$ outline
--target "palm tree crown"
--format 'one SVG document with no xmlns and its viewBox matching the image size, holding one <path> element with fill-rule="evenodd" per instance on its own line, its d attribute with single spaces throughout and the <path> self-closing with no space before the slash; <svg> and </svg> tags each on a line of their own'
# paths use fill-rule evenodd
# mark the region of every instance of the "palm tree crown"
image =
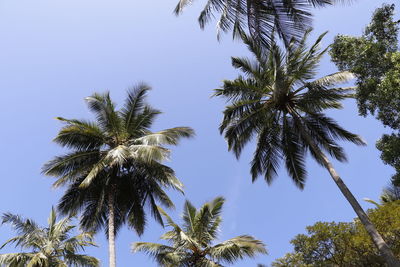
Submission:
<svg viewBox="0 0 400 267">
<path fill-rule="evenodd" d="M 95 115 L 95 121 L 91 121 L 57 118 L 66 124 L 60 131 L 54 141 L 64 147 L 70 148 L 71 152 L 53 159 L 44 166 L 43 173 L 59 178 L 53 186 L 57 187 L 67 184 L 68 188 L 61 200 L 58 207 L 62 213 L 72 213 L 82 211 L 81 222 L 83 229 L 94 231 L 104 228 L 109 236 L 110 250 L 114 245 L 114 235 L 126 221 L 130 227 L 134 228 L 139 235 L 143 233 L 146 221 L 144 206 L 149 207 L 153 216 L 158 222 L 162 223 L 161 216 L 157 208 L 157 202 L 167 207 L 174 206 L 164 190 L 168 188 L 182 190 L 182 184 L 175 176 L 171 168 L 162 164 L 163 160 L 168 159 L 170 151 L 165 145 L 176 145 L 181 138 L 194 136 L 193 129 L 186 127 L 178 127 L 155 132 L 149 131 L 155 119 L 161 113 L 144 102 L 146 95 L 150 88 L 144 84 L 140 84 L 128 92 L 128 96 L 123 107 L 117 111 L 108 93 L 104 94 L 95 94 L 85 99 L 89 108 Z"/>
<path fill-rule="evenodd" d="M 88 246 L 96 246 L 92 241 L 92 234 L 85 232 L 71 237 L 71 231 L 76 227 L 71 225 L 71 216 L 66 217 L 58 221 L 55 210 L 52 209 L 48 222 L 48 227 L 44 228 L 39 227 L 32 219 L 24 219 L 19 216 L 7 213 L 2 216 L 2 223 L 9 223 L 14 227 L 17 232 L 18 236 L 11 238 L 2 245 L 1 248 L 9 244 L 14 244 L 22 249 L 30 250 L 30 252 L 0 254 L 0 266 L 19 267 L 25 266 L 30 267 L 60 267 L 75 266 L 88 267 L 99 266 L 99 262 L 96 258 L 81 254 L 76 253 Z"/>
<path fill-rule="evenodd" d="M 204 204 L 200 209 L 196 209 L 189 201 L 185 202 L 183 214 L 183 226 L 181 227 L 177 224 L 160 208 L 162 214 L 165 218 L 172 230 L 165 233 L 161 238 L 168 241 L 170 245 L 166 245 L 154 243 L 140 242 L 133 244 L 133 252 L 143 251 L 147 253 L 157 261 L 160 266 L 177 267 L 214 267 L 223 266 L 220 264 L 232 264 L 238 260 L 247 257 L 253 257 L 259 253 L 267 254 L 264 244 L 250 236 L 246 235 L 242 235 L 217 244 L 212 244 L 217 237 L 219 226 L 222 220 L 220 215 L 224 201 L 222 197 L 218 197 L 212 201 Z"/>
<path fill-rule="evenodd" d="M 243 148 L 253 137 L 257 137 L 257 145 L 251 165 L 251 173 L 254 181 L 259 175 L 263 174 L 267 183 L 271 183 L 276 174 L 281 160 L 285 162 L 289 174 L 298 187 L 303 188 L 306 175 L 304 160 L 307 150 L 322 165 L 321 159 L 316 155 L 316 151 L 312 147 L 314 143 L 319 150 L 326 151 L 339 161 L 345 161 L 346 157 L 342 149 L 334 139 L 344 139 L 360 145 L 365 144 L 360 137 L 347 131 L 341 127 L 333 120 L 322 113 L 325 109 L 336 108 L 341 108 L 340 100 L 352 96 L 352 88 L 333 87 L 338 83 L 347 81 L 354 76 L 348 72 L 338 72 L 313 81 L 319 61 L 327 49 L 320 51 L 319 46 L 324 34 L 320 36 L 310 49 L 305 48 L 308 31 L 297 45 L 292 39 L 286 52 L 282 51 L 277 45 L 273 45 L 270 50 L 265 49 L 243 34 L 243 39 L 254 56 L 256 60 L 245 58 L 232 58 L 232 65 L 245 74 L 232 81 L 224 81 L 223 88 L 215 90 L 215 95 L 225 98 L 232 103 L 226 107 L 220 130 L 225 135 L 230 149 L 239 157 Z"/>
<path fill-rule="evenodd" d="M 232 30 L 234 38 L 241 31 L 247 28 L 251 36 L 255 40 L 263 40 L 268 44 L 272 43 L 274 32 L 287 43 L 293 37 L 301 37 L 302 33 L 310 27 L 312 15 L 310 11 L 313 8 L 323 7 L 334 4 L 338 2 L 350 2 L 350 0 L 297 0 L 293 1 L 277 0 L 248 0 L 244 1 L 218 0 L 208 0 L 198 19 L 201 29 L 218 14 L 219 18 L 217 24 L 218 38 L 221 32 L 226 32 Z M 175 9 L 175 14 L 179 15 L 185 7 L 193 2 L 189 0 L 180 0 Z"/>
<path fill-rule="evenodd" d="M 323 112 L 328 109 L 337 109 L 342 107 L 340 101 L 353 95 L 353 88 L 334 87 L 339 83 L 347 81 L 354 76 L 348 72 L 339 72 L 314 80 L 319 62 L 326 50 L 320 50 L 319 46 L 324 34 L 320 36 L 308 50 L 306 46 L 307 31 L 302 40 L 297 43 L 294 39 L 289 43 L 286 52 L 282 51 L 275 43 L 267 50 L 257 42 L 242 34 L 243 39 L 255 57 L 255 61 L 245 58 L 232 58 L 233 67 L 241 70 L 245 74 L 232 81 L 224 81 L 223 88 L 215 90 L 215 95 L 226 98 L 232 103 L 225 108 L 223 120 L 219 129 L 227 139 L 229 148 L 239 157 L 243 148 L 254 137 L 258 138 L 251 166 L 253 182 L 259 175 L 263 175 L 266 182 L 270 184 L 277 173 L 280 162 L 284 161 L 288 172 L 295 184 L 300 188 L 304 187 L 306 175 L 305 164 L 305 157 L 308 150 L 317 162 L 327 169 L 334 181 L 354 210 L 370 235 L 374 243 L 390 267 L 400 266 L 400 262 L 394 255 L 356 199 L 341 178 L 324 152 L 326 152 L 339 161 L 345 161 L 346 157 L 343 150 L 335 140 L 339 139 L 346 140 L 359 145 L 364 145 L 363 140 L 358 136 L 345 130 L 332 119 L 326 116 Z"/>
</svg>

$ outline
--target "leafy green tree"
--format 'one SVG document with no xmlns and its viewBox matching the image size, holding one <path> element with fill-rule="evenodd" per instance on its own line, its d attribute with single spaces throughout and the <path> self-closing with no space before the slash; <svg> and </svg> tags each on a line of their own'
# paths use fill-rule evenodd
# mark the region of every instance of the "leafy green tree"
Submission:
<svg viewBox="0 0 400 267">
<path fill-rule="evenodd" d="M 280 0 L 258 1 L 253 0 L 245 1 L 215 0 L 208 0 L 198 19 L 201 28 L 204 28 L 204 26 L 218 15 L 219 19 L 217 23 L 217 36 L 219 37 L 221 32 L 233 31 L 233 37 L 237 36 L 240 31 L 247 29 L 254 40 L 261 40 L 268 44 L 272 43 L 275 33 L 287 44 L 292 37 L 297 37 L 301 38 L 302 34 L 310 27 L 312 20 L 312 13 L 309 11 L 313 8 L 319 8 L 331 5 L 340 2 L 351 2 L 340 0 L 310 0 L 290 1 Z M 177 15 L 181 14 L 184 8 L 194 2 L 187 0 L 180 0 L 174 11 Z"/>
<path fill-rule="evenodd" d="M 395 168 L 396 172 L 392 177 L 392 183 L 395 185 L 400 186 L 400 133 L 393 133 L 389 135 L 385 133 L 380 140 L 379 139 L 376 145 L 377 149 L 381 151 L 381 158 L 383 162 Z"/>
<path fill-rule="evenodd" d="M 56 187 L 67 185 L 67 189 L 59 203 L 58 207 L 61 212 L 66 214 L 82 212 L 81 217 L 81 227 L 86 230 L 95 232 L 103 228 L 108 235 L 109 244 L 110 266 L 115 266 L 115 233 L 125 222 L 136 231 L 139 235 L 143 233 L 146 222 L 145 205 L 149 206 L 153 217 L 162 224 L 162 219 L 157 207 L 157 202 L 167 207 L 174 206 L 164 190 L 170 188 L 182 191 L 182 185 L 170 167 L 163 165 L 162 161 L 169 157 L 170 151 L 165 145 L 177 145 L 180 139 L 184 137 L 190 137 L 194 134 L 192 129 L 185 127 L 178 127 L 155 132 L 149 131 L 155 119 L 161 113 L 144 102 L 146 95 L 150 88 L 144 84 L 140 84 L 128 92 L 128 96 L 123 107 L 117 110 L 108 93 L 102 94 L 95 94 L 85 99 L 89 108 L 95 115 L 95 121 L 57 118 L 66 124 L 60 131 L 54 140 L 58 144 L 71 150 L 69 153 L 55 158 L 46 164 L 43 170 L 45 174 L 58 177 L 54 185 Z"/>
<path fill-rule="evenodd" d="M 218 197 L 212 201 L 204 204 L 200 209 L 196 209 L 189 201 L 185 202 L 182 219 L 183 223 L 182 227 L 177 224 L 160 208 L 160 211 L 172 229 L 164 234 L 161 239 L 167 240 L 170 245 L 159 244 L 157 243 L 139 242 L 133 244 L 133 252 L 143 251 L 156 260 L 160 266 L 173 267 L 212 267 L 223 266 L 220 264 L 227 264 L 231 265 L 237 261 L 246 257 L 253 257 L 259 253 L 266 254 L 267 252 L 263 243 L 247 235 L 242 235 L 217 244 L 212 243 L 216 239 L 220 224 L 222 220 L 220 215 L 224 201 L 222 197 Z"/>
<path fill-rule="evenodd" d="M 364 116 L 372 114 L 385 125 L 395 130 L 393 134 L 389 135 L 385 134 L 377 143 L 377 148 L 382 152 L 381 157 L 384 162 L 394 167 L 397 173 L 391 178 L 394 183 L 400 183 L 400 94 L 399 86 L 400 84 L 400 53 L 398 50 L 398 37 L 399 29 L 398 25 L 399 21 L 395 21 L 394 16 L 395 5 L 384 5 L 376 10 L 372 18 L 371 22 L 366 28 L 363 35 L 359 37 L 340 35 L 336 36 L 330 52 L 333 61 L 340 70 L 349 70 L 355 74 L 357 78 L 357 99 L 360 114 Z"/>
<path fill-rule="evenodd" d="M 24 219 L 19 216 L 8 213 L 3 214 L 2 219 L 2 224 L 6 223 L 11 224 L 16 231 L 18 235 L 6 241 L 1 248 L 9 244 L 14 244 L 24 250 L 30 250 L 26 252 L 0 254 L 0 266 L 17 267 L 62 267 L 73 266 L 90 267 L 99 266 L 99 261 L 95 258 L 82 254 L 78 254 L 78 252 L 88 246 L 96 246 L 92 241 L 92 234 L 87 232 L 81 233 L 75 236 L 71 236 L 71 232 L 74 230 L 75 226 L 71 225 L 72 216 L 68 216 L 57 221 L 56 211 L 52 208 L 48 221 L 48 227 L 42 228 L 37 223 L 30 219 Z"/>
<path fill-rule="evenodd" d="M 375 267 L 386 266 L 378 251 L 372 243 L 367 233 L 358 219 L 354 222 L 347 223 L 323 222 L 318 222 L 312 226 L 307 227 L 307 234 L 301 234 L 296 236 L 291 242 L 294 247 L 294 252 L 286 254 L 283 258 L 278 259 L 271 265 L 274 267 L 289 267 L 308 266 L 323 267 L 327 266 L 366 267 Z M 381 205 L 368 211 L 369 216 L 379 231 L 385 238 L 398 258 L 400 255 L 400 222 L 398 219 L 400 215 L 400 202 L 397 201 Z"/>
<path fill-rule="evenodd" d="M 304 263 L 304 262 L 300 254 L 298 253 L 288 253 L 282 258 L 278 259 L 272 263 L 271 267 L 313 267 L 313 265 Z"/>
<path fill-rule="evenodd" d="M 336 139 L 349 141 L 358 145 L 365 144 L 360 137 L 345 130 L 332 119 L 323 114 L 325 110 L 341 108 L 341 100 L 352 96 L 352 88 L 334 87 L 339 83 L 347 81 L 354 76 L 350 73 L 345 71 L 336 73 L 314 80 L 318 65 L 321 58 L 327 50 L 319 50 L 322 34 L 308 50 L 306 46 L 307 32 L 303 38 L 298 44 L 292 39 L 286 51 L 282 51 L 277 45 L 273 45 L 270 50 L 266 50 L 255 41 L 243 34 L 243 39 L 256 59 L 232 57 L 232 65 L 244 73 L 234 80 L 225 81 L 221 89 L 216 89 L 215 95 L 226 98 L 230 103 L 225 109 L 224 116 L 220 129 L 228 143 L 228 148 L 239 158 L 243 148 L 247 144 L 255 137 L 257 141 L 256 148 L 251 165 L 251 173 L 254 182 L 259 175 L 263 175 L 266 182 L 271 183 L 276 175 L 280 162 L 284 160 L 287 171 L 294 182 L 299 188 L 303 188 L 306 176 L 305 159 L 307 152 L 321 165 L 325 167 L 368 231 L 374 242 L 388 262 L 389 266 L 400 266 L 398 262 L 357 201 L 333 167 L 326 153 L 340 161 L 346 161 L 345 151 L 337 144 Z"/>
</svg>

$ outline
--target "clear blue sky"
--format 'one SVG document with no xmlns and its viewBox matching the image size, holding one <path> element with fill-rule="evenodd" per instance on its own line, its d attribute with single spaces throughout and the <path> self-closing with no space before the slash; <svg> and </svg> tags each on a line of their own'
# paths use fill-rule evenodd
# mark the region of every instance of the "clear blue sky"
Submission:
<svg viewBox="0 0 400 267">
<path fill-rule="evenodd" d="M 355 216 L 326 171 L 310 160 L 308 164 L 309 177 L 304 191 L 299 191 L 292 183 L 284 170 L 270 188 L 261 180 L 252 185 L 249 173 L 249 164 L 253 147 L 249 146 L 239 162 L 227 150 L 226 143 L 217 130 L 224 104 L 220 99 L 209 99 L 213 88 L 217 88 L 223 79 L 233 79 L 237 74 L 230 64 L 230 56 L 248 55 L 240 43 L 231 41 L 231 36 L 226 34 L 220 43 L 215 39 L 215 24 L 210 24 L 204 32 L 200 30 L 197 23 L 199 9 L 205 1 L 199 0 L 178 19 L 171 14 L 177 0 L 149 1 L 121 0 L 2 0 L 0 4 L 0 89 L 1 95 L 0 116 L 0 180 L 0 213 L 8 211 L 30 217 L 45 225 L 52 204 L 56 204 L 63 191 L 50 189 L 53 179 L 40 175 L 41 166 L 53 157 L 64 152 L 51 141 L 60 128 L 60 123 L 52 118 L 59 116 L 70 118 L 92 118 L 82 99 L 94 92 L 109 91 L 116 102 L 121 103 L 128 87 L 143 80 L 153 87 L 148 102 L 163 111 L 153 130 L 179 126 L 190 126 L 196 130 L 197 136 L 173 149 L 172 161 L 168 164 L 173 167 L 185 185 L 185 196 L 170 192 L 177 208 L 169 213 L 178 220 L 185 197 L 197 205 L 220 195 L 225 196 L 227 200 L 224 212 L 220 240 L 243 234 L 250 234 L 267 243 L 269 255 L 239 262 L 236 267 L 256 266 L 256 262 L 267 264 L 292 249 L 289 240 L 317 221 L 349 221 Z M 370 204 L 363 202 L 362 197 L 378 199 L 382 187 L 388 182 L 393 170 L 381 162 L 374 144 L 385 130 L 375 119 L 358 117 L 354 101 L 346 101 L 344 110 L 331 114 L 346 128 L 363 136 L 368 143 L 367 148 L 344 144 L 350 160 L 347 164 L 334 164 L 363 207 L 368 208 Z M 373 10 L 384 2 L 376 0 L 355 1 L 351 6 L 316 10 L 314 37 L 329 29 L 323 45 L 329 45 L 336 33 L 359 34 L 370 19 Z M 134 232 L 124 228 L 119 234 L 117 241 L 118 266 L 156 266 L 144 254 L 130 254 L 130 244 L 135 241 L 157 242 L 163 230 L 151 220 L 144 235 L 140 239 Z M 101 259 L 103 266 L 107 266 L 107 247 L 103 233 L 99 233 L 96 238 L 100 248 L 90 249 L 89 253 Z M 320 68 L 321 75 L 337 71 L 327 56 Z M 0 231 L 0 243 L 13 235 L 8 226 L 1 226 Z M 6 248 L 0 252 L 12 252 L 14 248 Z"/>
</svg>

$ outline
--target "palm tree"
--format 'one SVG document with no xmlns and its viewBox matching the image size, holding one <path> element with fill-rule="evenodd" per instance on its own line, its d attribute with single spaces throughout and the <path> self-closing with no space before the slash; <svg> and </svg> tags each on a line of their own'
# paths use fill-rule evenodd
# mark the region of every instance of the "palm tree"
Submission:
<svg viewBox="0 0 400 267">
<path fill-rule="evenodd" d="M 177 224 L 160 208 L 160 212 L 165 218 L 168 224 L 173 229 L 164 234 L 161 239 L 167 240 L 170 246 L 156 243 L 140 242 L 134 243 L 132 247 L 133 252 L 141 251 L 145 252 L 155 259 L 160 266 L 171 267 L 215 267 L 222 266 L 221 263 L 228 264 L 232 264 L 241 259 L 248 257 L 254 257 L 257 253 L 267 254 L 264 243 L 247 235 L 242 235 L 214 245 L 213 242 L 217 237 L 218 230 L 222 220 L 220 214 L 225 200 L 221 197 L 217 197 L 212 201 L 204 204 L 200 209 L 196 209 L 189 201 L 185 202 L 182 218 L 183 222 L 182 228 Z"/>
<path fill-rule="evenodd" d="M 256 40 L 262 40 L 271 45 L 275 32 L 287 44 L 292 37 L 301 37 L 305 30 L 310 27 L 312 20 L 312 13 L 309 12 L 313 8 L 319 8 L 332 5 L 338 2 L 351 2 L 351 0 L 298 0 L 294 1 L 276 0 L 248 0 L 244 1 L 238 0 L 208 0 L 198 19 L 200 27 L 203 28 L 211 20 L 215 18 L 218 13 L 219 19 L 217 23 L 217 36 L 219 37 L 221 32 L 233 31 L 233 37 L 240 36 L 239 32 L 247 28 L 252 38 Z M 177 15 L 181 14 L 184 8 L 194 2 L 191 0 L 179 0 L 174 12 Z"/>
<path fill-rule="evenodd" d="M 389 266 L 400 266 L 398 262 L 361 207 L 335 170 L 325 153 L 342 162 L 347 160 L 342 147 L 337 144 L 336 139 L 349 141 L 358 145 L 365 144 L 360 137 L 345 130 L 332 119 L 326 116 L 323 112 L 328 109 L 337 109 L 342 107 L 340 101 L 353 95 L 352 88 L 333 87 L 339 83 L 347 81 L 353 76 L 348 72 L 339 72 L 314 80 L 320 60 L 327 50 L 319 50 L 320 42 L 325 34 L 321 35 L 311 47 L 307 50 L 306 39 L 309 33 L 307 31 L 302 40 L 297 43 L 292 39 L 286 51 L 282 51 L 276 44 L 268 50 L 247 36 L 242 35 L 244 41 L 254 56 L 256 60 L 245 58 L 232 57 L 232 65 L 245 74 L 232 81 L 224 81 L 222 88 L 215 90 L 215 95 L 226 98 L 231 104 L 225 108 L 223 120 L 220 129 L 227 141 L 229 149 L 239 157 L 243 148 L 253 137 L 257 137 L 257 145 L 251 165 L 251 171 L 253 182 L 260 175 L 264 176 L 265 181 L 270 185 L 276 175 L 280 162 L 284 160 L 288 173 L 299 188 L 303 188 L 306 176 L 305 163 L 305 157 L 308 150 L 317 162 L 328 170 L 333 179 L 358 216 Z"/>
<path fill-rule="evenodd" d="M 193 136 L 193 130 L 187 127 L 178 127 L 151 133 L 150 128 L 160 111 L 154 109 L 145 103 L 146 94 L 150 88 L 144 84 L 140 84 L 128 92 L 128 96 L 122 109 L 117 110 L 108 93 L 102 94 L 95 94 L 85 99 L 89 108 L 95 115 L 95 121 L 58 119 L 66 124 L 60 131 L 54 141 L 64 147 L 70 148 L 71 152 L 55 158 L 46 164 L 43 169 L 43 173 L 59 178 L 54 184 L 55 188 L 67 184 L 68 188 L 59 203 L 58 208 L 64 214 L 82 212 L 81 221 L 81 227 L 86 230 L 97 231 L 102 228 L 106 230 L 109 242 L 109 259 L 111 267 L 115 266 L 116 262 L 115 249 L 115 233 L 125 222 L 136 231 L 139 235 L 143 233 L 146 221 L 144 206 L 148 205 L 153 216 L 158 222 L 162 223 L 162 219 L 157 207 L 157 201 L 168 208 L 174 206 L 164 190 L 170 188 L 182 191 L 182 184 L 175 176 L 173 170 L 160 162 L 168 158 L 170 151 L 165 145 L 177 145 L 180 138 Z"/>
<path fill-rule="evenodd" d="M 81 233 L 75 236 L 71 236 L 71 231 L 76 227 L 71 224 L 72 215 L 57 221 L 56 211 L 52 208 L 48 221 L 48 227 L 44 228 L 39 227 L 32 219 L 24 219 L 19 216 L 8 213 L 3 214 L 2 219 L 2 223 L 10 223 L 17 232 L 18 236 L 11 238 L 2 245 L 0 249 L 9 244 L 14 244 L 22 249 L 30 250 L 30 252 L 11 253 L 5 254 L 0 254 L 0 266 L 17 267 L 62 267 L 73 266 L 90 267 L 99 266 L 99 262 L 96 258 L 81 254 L 76 253 L 88 246 L 96 246 L 92 241 L 92 234 L 87 232 Z"/>
</svg>

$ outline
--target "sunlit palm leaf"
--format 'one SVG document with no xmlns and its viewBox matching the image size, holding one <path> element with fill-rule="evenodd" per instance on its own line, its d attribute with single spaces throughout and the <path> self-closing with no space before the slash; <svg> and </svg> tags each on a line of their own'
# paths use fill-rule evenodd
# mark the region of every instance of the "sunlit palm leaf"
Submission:
<svg viewBox="0 0 400 267">
<path fill-rule="evenodd" d="M 23 219 L 19 216 L 8 213 L 2 216 L 2 223 L 10 223 L 17 232 L 19 236 L 6 241 L 3 246 L 13 243 L 18 247 L 24 250 L 30 250 L 33 252 L 23 253 L 25 252 L 17 253 L 0 254 L 0 264 L 6 266 L 17 266 L 15 267 L 28 266 L 34 267 L 41 266 L 73 266 L 90 267 L 99 266 L 99 262 L 96 258 L 76 253 L 88 246 L 94 246 L 91 233 L 81 233 L 75 236 L 71 236 L 71 231 L 75 227 L 69 223 L 72 221 L 70 215 L 58 221 L 53 207 L 48 220 L 48 227 L 44 228 L 39 227 L 36 223 L 29 219 Z"/>
<path fill-rule="evenodd" d="M 85 99 L 89 108 L 95 115 L 95 121 L 73 120 L 58 117 L 65 125 L 54 140 L 60 145 L 69 148 L 70 152 L 63 156 L 56 157 L 43 167 L 43 172 L 47 175 L 58 177 L 54 187 L 67 185 L 67 189 L 59 202 L 58 209 L 64 214 L 80 213 L 80 225 L 84 230 L 96 232 L 102 229 L 108 234 L 108 220 L 114 223 L 114 234 L 126 223 L 136 231 L 139 235 L 143 233 L 147 222 L 146 215 L 147 209 L 159 223 L 163 224 L 161 215 L 156 206 L 161 205 L 171 208 L 173 204 L 165 190 L 170 188 L 182 191 L 183 186 L 171 168 L 163 164 L 165 160 L 169 159 L 170 150 L 164 146 L 177 145 L 182 138 L 187 138 L 194 135 L 193 130 L 187 127 L 177 127 L 155 132 L 150 129 L 155 119 L 161 112 L 153 108 L 146 103 L 146 97 L 150 88 L 147 84 L 140 83 L 129 90 L 123 107 L 118 110 L 112 100 L 109 93 L 100 94 L 96 93 Z M 114 218 L 109 217 L 111 208 L 114 212 Z M 71 241 L 68 245 L 73 247 L 75 243 Z"/>
</svg>

